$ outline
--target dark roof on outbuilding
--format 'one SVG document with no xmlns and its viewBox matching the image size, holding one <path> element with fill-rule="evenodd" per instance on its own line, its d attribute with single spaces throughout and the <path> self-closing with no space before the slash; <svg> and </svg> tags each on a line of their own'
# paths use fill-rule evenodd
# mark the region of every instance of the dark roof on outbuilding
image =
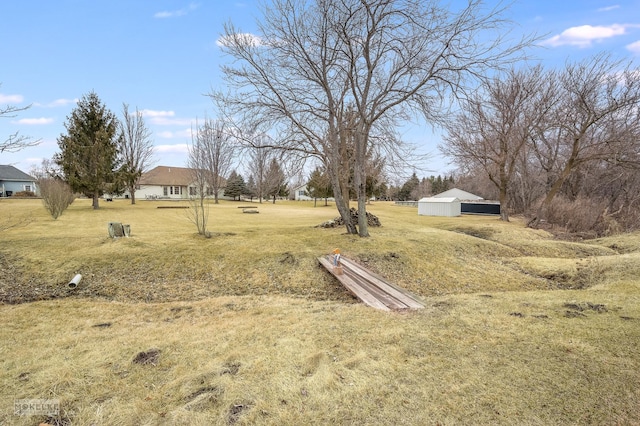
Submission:
<svg viewBox="0 0 640 426">
<path fill-rule="evenodd" d="M 35 178 L 21 171 L 13 166 L 9 165 L 0 165 L 0 181 L 31 181 L 29 182 L 35 181 Z"/>
</svg>

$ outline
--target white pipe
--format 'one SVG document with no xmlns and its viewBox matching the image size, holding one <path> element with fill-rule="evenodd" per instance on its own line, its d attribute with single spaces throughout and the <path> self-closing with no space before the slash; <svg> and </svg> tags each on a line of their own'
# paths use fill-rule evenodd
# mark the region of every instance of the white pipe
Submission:
<svg viewBox="0 0 640 426">
<path fill-rule="evenodd" d="M 82 279 L 82 275 L 80 274 L 76 274 L 72 280 L 68 283 L 68 287 L 71 289 L 75 289 L 81 280 Z"/>
</svg>

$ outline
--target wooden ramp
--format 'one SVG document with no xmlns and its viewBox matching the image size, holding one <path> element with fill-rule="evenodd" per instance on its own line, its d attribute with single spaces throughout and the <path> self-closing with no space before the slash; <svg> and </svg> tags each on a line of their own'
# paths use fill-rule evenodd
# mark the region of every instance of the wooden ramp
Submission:
<svg viewBox="0 0 640 426">
<path fill-rule="evenodd" d="M 343 274 L 336 274 L 330 257 L 326 256 L 318 258 L 319 262 L 323 266 L 330 272 L 354 295 L 363 302 L 369 306 L 386 311 L 424 308 L 424 302 L 417 296 L 393 284 L 386 281 L 381 277 L 350 260 L 340 257 L 340 263 L 344 272 Z"/>
</svg>

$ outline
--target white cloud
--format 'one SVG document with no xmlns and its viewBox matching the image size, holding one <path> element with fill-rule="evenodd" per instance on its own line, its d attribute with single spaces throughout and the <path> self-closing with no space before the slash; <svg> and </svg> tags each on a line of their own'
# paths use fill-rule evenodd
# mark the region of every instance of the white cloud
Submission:
<svg viewBox="0 0 640 426">
<path fill-rule="evenodd" d="M 185 130 L 173 131 L 164 131 L 154 134 L 160 138 L 167 139 L 191 139 L 191 129 L 183 129 Z"/>
<path fill-rule="evenodd" d="M 15 121 L 15 123 L 25 125 L 43 125 L 50 124 L 54 122 L 54 118 L 48 118 L 43 117 L 39 118 L 25 118 Z"/>
<path fill-rule="evenodd" d="M 175 119 L 163 117 L 153 117 L 149 119 L 149 123 L 162 126 L 188 126 L 192 124 L 192 119 Z"/>
<path fill-rule="evenodd" d="M 23 102 L 23 98 L 24 99 L 22 95 L 6 95 L 0 94 L 0 104 L 8 104 L 19 103 Z"/>
<path fill-rule="evenodd" d="M 47 104 L 35 103 L 34 102 L 34 106 L 50 108 L 60 107 L 65 106 L 69 104 L 77 103 L 79 101 L 78 98 L 72 99 L 59 98 Z"/>
<path fill-rule="evenodd" d="M 171 117 L 175 116 L 175 112 L 173 111 L 160 111 L 144 109 L 140 112 L 143 116 L 148 117 Z"/>
<path fill-rule="evenodd" d="M 196 10 L 200 5 L 196 3 L 190 3 L 188 7 L 176 10 L 170 11 L 164 11 L 158 12 L 154 14 L 154 18 L 162 19 L 178 17 L 186 15 L 190 12 Z"/>
<path fill-rule="evenodd" d="M 159 132 L 155 133 L 159 138 L 170 139 L 174 137 L 173 134 L 173 132 L 169 131 L 161 131 L 163 132 Z"/>
<path fill-rule="evenodd" d="M 254 46 L 252 47 L 260 46 L 264 44 L 262 40 L 259 36 L 249 33 L 240 33 L 235 35 L 243 45 Z M 216 44 L 220 47 L 228 47 L 232 41 L 229 37 L 223 36 L 216 40 Z"/>
<path fill-rule="evenodd" d="M 612 6 L 603 7 L 596 10 L 599 12 L 606 12 L 614 10 L 620 8 L 620 6 L 618 5 L 610 5 Z"/>
<path fill-rule="evenodd" d="M 188 153 L 188 145 L 186 144 L 177 144 L 173 145 L 156 145 L 153 150 L 157 153 Z"/>
<path fill-rule="evenodd" d="M 640 40 L 627 45 L 626 44 L 626 49 L 635 54 L 636 54 L 640 55 Z"/>
<path fill-rule="evenodd" d="M 568 28 L 560 34 L 554 36 L 542 43 L 548 45 L 555 47 L 563 45 L 570 45 L 582 48 L 590 47 L 594 41 L 600 41 L 609 38 L 626 34 L 626 29 L 633 25 L 626 25 L 614 24 L 609 26 L 596 26 L 586 25 Z"/>
</svg>

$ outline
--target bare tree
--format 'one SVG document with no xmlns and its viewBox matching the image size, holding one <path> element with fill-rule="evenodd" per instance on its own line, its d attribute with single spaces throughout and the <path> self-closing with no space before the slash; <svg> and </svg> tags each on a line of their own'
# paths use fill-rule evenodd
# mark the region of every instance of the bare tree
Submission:
<svg viewBox="0 0 640 426">
<path fill-rule="evenodd" d="M 202 150 L 203 162 L 202 167 L 208 172 L 207 177 L 208 193 L 213 195 L 215 204 L 219 204 L 219 195 L 225 184 L 225 178 L 229 173 L 234 162 L 236 153 L 232 135 L 225 127 L 223 122 L 205 118 L 204 124 L 200 128 L 196 122 L 197 131 L 196 136 L 198 143 Z"/>
<path fill-rule="evenodd" d="M 119 129 L 120 133 L 118 141 L 120 155 L 122 159 L 123 163 L 121 167 L 121 176 L 129 192 L 131 199 L 131 204 L 135 204 L 135 196 L 136 186 L 141 175 L 146 170 L 153 164 L 153 142 L 151 138 L 151 131 L 147 128 L 141 112 L 136 107 L 135 114 L 130 114 L 128 104 L 123 104 L 123 120 L 119 122 Z"/>
<path fill-rule="evenodd" d="M 270 162 L 273 157 L 273 150 L 269 138 L 265 135 L 255 135 L 252 139 L 247 153 L 248 159 L 248 168 L 251 172 L 251 176 L 254 184 L 254 194 L 260 203 L 269 196 L 269 184 L 267 175 Z"/>
<path fill-rule="evenodd" d="M 4 152 L 16 152 L 28 147 L 37 146 L 42 141 L 39 139 L 35 140 L 31 137 L 22 135 L 18 132 L 15 132 L 7 137 L 3 142 L 0 142 L 0 155 Z M 24 111 L 30 108 L 31 105 L 23 107 L 19 107 L 12 105 L 0 105 L 0 118 L 11 118 L 15 117 L 17 113 Z"/>
<path fill-rule="evenodd" d="M 274 146 L 305 156 L 314 156 L 322 161 L 330 175 L 337 208 L 349 233 L 369 236 L 366 214 L 366 157 L 370 149 L 390 155 L 398 150 L 398 139 L 372 138 L 373 133 L 383 134 L 408 119 L 416 110 L 432 123 L 442 122 L 450 94 L 462 94 L 490 69 L 496 69 L 513 59 L 513 55 L 531 41 L 525 39 L 512 44 L 504 37 L 508 23 L 502 16 L 502 8 L 486 9 L 482 1 L 471 0 L 458 12 L 436 0 L 274 0 L 265 9 L 259 37 L 244 34 L 229 24 L 221 41 L 236 65 L 222 67 L 231 93 L 211 93 L 213 97 L 233 120 L 254 131 L 261 129 L 277 135 Z M 359 221 L 357 226 L 351 222 L 348 203 L 349 195 L 340 181 L 344 137 L 353 138 L 354 178 L 358 201 Z"/>
<path fill-rule="evenodd" d="M 467 98 L 463 104 L 461 112 L 445 125 L 447 133 L 439 150 L 460 164 L 466 166 L 479 166 L 498 189 L 501 219 L 505 221 L 509 220 L 508 210 L 510 190 L 513 177 L 521 163 L 527 145 L 531 140 L 536 129 L 549 121 L 549 114 L 556 99 L 555 80 L 551 73 L 546 73 L 538 66 L 533 68 L 510 71 L 485 82 L 479 92 Z"/>
<path fill-rule="evenodd" d="M 191 183 L 188 189 L 188 194 L 191 208 L 187 213 L 189 218 L 197 227 L 198 234 L 209 238 L 211 235 L 207 230 L 207 225 L 209 217 L 209 205 L 206 201 L 208 186 L 210 180 L 209 171 L 207 168 L 208 152 L 204 138 L 198 137 L 199 131 L 192 132 L 192 143 L 190 147 L 187 161 L 187 165 L 191 172 Z"/>
<path fill-rule="evenodd" d="M 631 64 L 611 60 L 610 55 L 600 54 L 579 63 L 567 65 L 565 70 L 558 77 L 558 95 L 560 99 L 554 111 L 554 119 L 538 130 L 533 147 L 542 169 L 546 172 L 547 180 L 545 195 L 536 214 L 528 224 L 536 227 L 545 218 L 546 212 L 555 197 L 573 174 L 589 163 L 601 161 L 613 166 L 639 167 L 638 156 L 640 140 L 640 82 L 639 70 L 631 68 Z"/>
</svg>

